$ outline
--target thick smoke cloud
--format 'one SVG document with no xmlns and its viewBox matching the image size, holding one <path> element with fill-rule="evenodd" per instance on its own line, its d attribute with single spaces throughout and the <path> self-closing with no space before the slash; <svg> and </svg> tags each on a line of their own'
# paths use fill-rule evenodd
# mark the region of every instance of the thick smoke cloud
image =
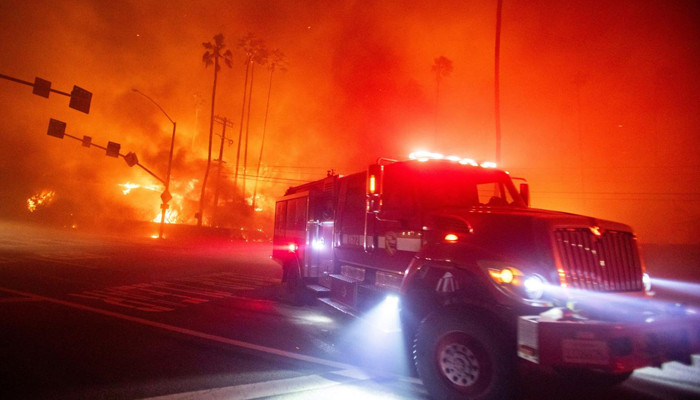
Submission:
<svg viewBox="0 0 700 400">
<path fill-rule="evenodd" d="M 289 69 L 274 72 L 262 167 L 265 178 L 258 186 L 266 216 L 272 200 L 293 182 L 323 177 L 329 168 L 341 173 L 356 172 L 379 157 L 402 158 L 419 147 L 488 161 L 495 157 L 494 76 L 495 1 L 383 2 L 349 1 L 227 1 L 196 4 L 186 1 L 5 1 L 0 4 L 0 73 L 30 81 L 36 76 L 51 80 L 55 89 L 68 90 L 75 84 L 94 92 L 89 116 L 67 108 L 67 98 L 52 93 L 48 100 L 31 95 L 31 88 L 0 79 L 0 138 L 0 214 L 27 217 L 26 199 L 47 188 L 56 191 L 56 201 L 41 212 L 70 220 L 111 218 L 149 220 L 158 214 L 162 185 L 146 173 L 71 140 L 46 136 L 49 117 L 67 122 L 67 132 L 77 137 L 92 136 L 95 143 L 120 142 L 124 153 L 132 151 L 157 175 L 165 176 L 172 125 L 154 105 L 131 89 L 135 88 L 155 99 L 177 123 L 172 189 L 181 208 L 180 222 L 193 223 L 206 161 L 213 71 L 202 64 L 203 44 L 221 32 L 233 54 L 233 66 L 219 72 L 215 113 L 234 122 L 225 132 L 234 145 L 225 144 L 222 195 L 229 211 L 241 207 L 233 186 L 245 72 L 243 55 L 237 47 L 239 39 L 250 32 L 287 55 Z M 631 223 L 646 242 L 698 243 L 700 160 L 696 151 L 700 85 L 695 78 L 700 62 L 698 26 L 700 8 L 694 1 L 578 2 L 505 0 L 501 38 L 501 105 L 503 136 L 503 167 L 530 179 L 535 206 L 588 214 Z M 259 66 L 254 69 L 247 175 L 255 174 L 260 149 L 270 72 Z M 438 56 L 450 58 L 455 70 L 442 81 L 438 98 L 431 66 Z M 143 186 L 124 195 L 122 184 L 128 182 Z M 213 195 L 216 162 L 208 183 Z M 218 157 L 219 137 L 214 136 L 214 158 Z M 253 181 L 246 181 L 247 197 L 252 195 Z"/>
</svg>

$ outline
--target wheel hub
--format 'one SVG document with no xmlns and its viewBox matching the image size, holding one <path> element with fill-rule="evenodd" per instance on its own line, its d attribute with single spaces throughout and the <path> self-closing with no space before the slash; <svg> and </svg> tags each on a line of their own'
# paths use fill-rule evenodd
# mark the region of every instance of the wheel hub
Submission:
<svg viewBox="0 0 700 400">
<path fill-rule="evenodd" d="M 443 373 L 452 384 L 462 387 L 467 387 L 472 385 L 479 380 L 480 367 L 478 360 L 472 351 L 466 345 L 459 343 L 451 343 L 442 350 L 439 357 L 439 365 Z"/>
</svg>

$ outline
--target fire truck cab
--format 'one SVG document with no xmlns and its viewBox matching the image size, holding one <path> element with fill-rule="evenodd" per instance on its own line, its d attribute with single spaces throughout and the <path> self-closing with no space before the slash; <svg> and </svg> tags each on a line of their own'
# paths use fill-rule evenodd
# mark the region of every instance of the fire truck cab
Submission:
<svg viewBox="0 0 700 400">
<path fill-rule="evenodd" d="M 344 312 L 358 316 L 390 296 L 399 296 L 404 334 L 412 340 L 415 366 L 425 386 L 436 399 L 465 398 L 492 399 L 509 398 L 517 358 L 602 383 L 622 382 L 634 369 L 673 360 L 689 362 L 691 353 L 700 351 L 700 323 L 691 309 L 655 304 L 632 229 L 627 225 L 579 215 L 530 208 L 528 183 L 515 184 L 507 172 L 467 159 L 424 154 L 407 161 L 380 160 L 365 171 L 345 176 L 329 174 L 326 178 L 288 189 L 276 205 L 272 256 L 283 266 L 283 282 L 299 301 L 307 292 L 315 293 L 320 301 Z"/>
</svg>

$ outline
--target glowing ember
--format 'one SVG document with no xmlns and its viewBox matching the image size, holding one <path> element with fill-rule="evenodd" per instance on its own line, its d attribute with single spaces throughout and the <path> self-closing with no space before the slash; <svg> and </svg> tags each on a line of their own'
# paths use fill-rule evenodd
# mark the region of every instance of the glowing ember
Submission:
<svg viewBox="0 0 700 400">
<path fill-rule="evenodd" d="M 27 199 L 27 207 L 30 212 L 34 212 L 39 206 L 47 206 L 52 203 L 55 197 L 55 191 L 51 190 L 44 190 Z"/>
</svg>

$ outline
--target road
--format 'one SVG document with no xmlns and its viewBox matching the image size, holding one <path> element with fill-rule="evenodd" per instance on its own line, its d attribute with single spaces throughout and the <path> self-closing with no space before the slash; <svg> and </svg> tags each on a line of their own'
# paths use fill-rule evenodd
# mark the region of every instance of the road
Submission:
<svg viewBox="0 0 700 400">
<path fill-rule="evenodd" d="M 279 266 L 269 259 L 270 244 L 229 240 L 216 236 L 191 236 L 162 240 L 152 239 L 142 232 L 124 236 L 39 227 L 0 221 L 0 399 L 241 399 L 273 398 L 278 399 L 428 399 L 427 393 L 408 365 L 398 334 L 379 331 L 364 321 L 352 320 L 316 307 L 292 307 L 279 299 Z M 565 382 L 524 368 L 521 389 L 523 399 L 682 399 L 700 397 L 700 359 L 691 367 L 672 362 L 660 370 L 646 369 L 635 372 L 632 378 L 619 387 L 602 391 L 572 391 Z"/>
</svg>

